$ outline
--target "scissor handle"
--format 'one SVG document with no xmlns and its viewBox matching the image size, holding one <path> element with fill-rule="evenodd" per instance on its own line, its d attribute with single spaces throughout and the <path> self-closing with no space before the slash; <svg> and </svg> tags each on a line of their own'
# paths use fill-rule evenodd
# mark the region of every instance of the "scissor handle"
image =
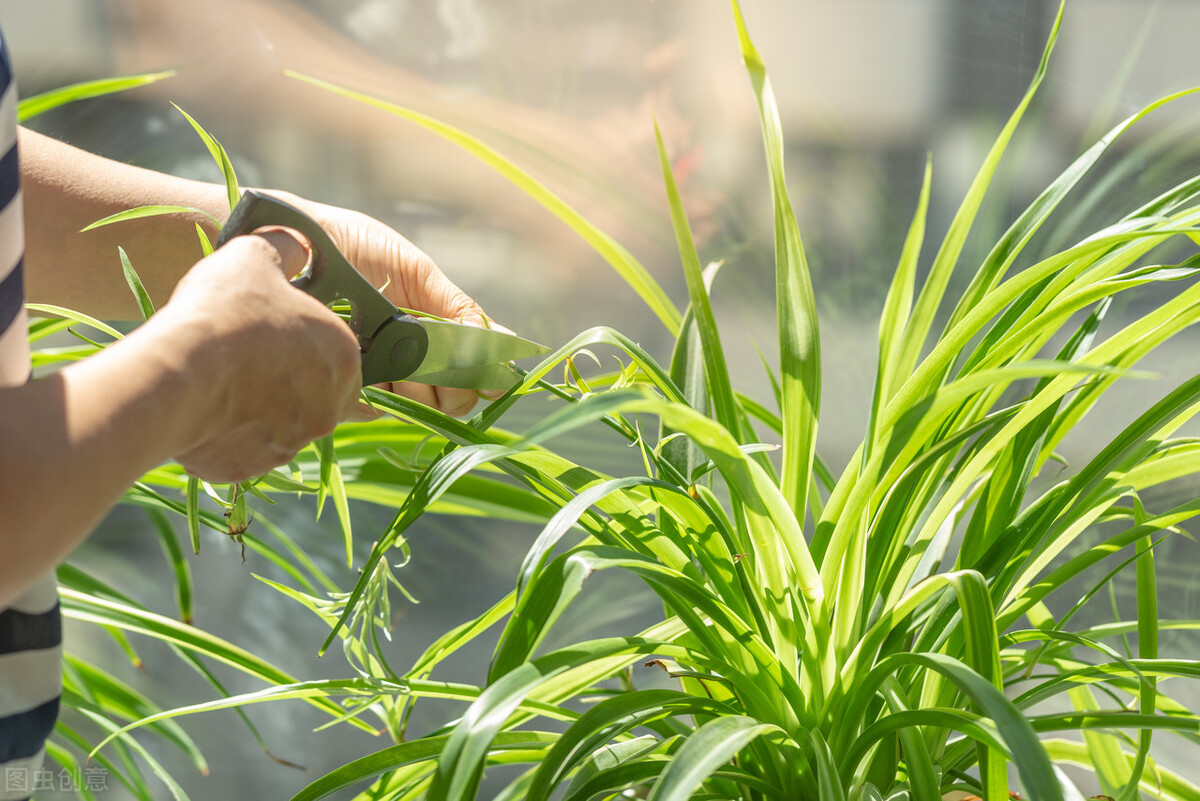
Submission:
<svg viewBox="0 0 1200 801">
<path fill-rule="evenodd" d="M 363 384 L 367 385 L 401 380 L 416 370 L 424 359 L 428 346 L 428 337 L 421 323 L 414 317 L 400 312 L 348 262 L 322 227 L 304 212 L 277 198 L 255 190 L 246 190 L 222 229 L 217 242 L 218 248 L 238 235 L 247 234 L 265 226 L 277 225 L 294 229 L 307 237 L 312 247 L 310 262 L 301 274 L 291 279 L 292 285 L 328 305 L 343 299 L 350 305 L 349 325 L 358 339 L 362 356 Z"/>
</svg>

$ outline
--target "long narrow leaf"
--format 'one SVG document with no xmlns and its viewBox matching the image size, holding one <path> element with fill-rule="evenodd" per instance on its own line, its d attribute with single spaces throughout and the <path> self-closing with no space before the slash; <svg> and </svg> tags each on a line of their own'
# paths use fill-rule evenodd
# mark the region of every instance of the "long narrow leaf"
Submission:
<svg viewBox="0 0 1200 801">
<path fill-rule="evenodd" d="M 144 86 L 171 77 L 176 74 L 174 70 L 165 71 L 89 81 L 77 83 L 21 99 L 18 105 L 18 122 L 23 123 L 49 110 L 75 101 L 94 98 Z"/>
<path fill-rule="evenodd" d="M 149 509 L 147 513 L 159 535 L 160 541 L 175 578 L 175 593 L 181 621 L 188 624 L 192 623 L 194 610 L 193 603 L 193 592 L 191 571 L 183 552 L 166 516 L 157 510 Z"/>
<path fill-rule="evenodd" d="M 415 111 L 337 86 L 325 81 L 288 70 L 284 74 L 320 88 L 367 104 L 416 123 L 438 135 L 479 159 L 540 203 L 577 233 L 605 259 L 643 300 L 673 336 L 679 331 L 681 313 L 647 270 L 623 247 L 591 223 L 529 174 L 478 139 L 458 129 Z"/>
<path fill-rule="evenodd" d="M 314 781 L 292 797 L 292 801 L 315 801 L 396 768 L 431 761 L 439 755 L 450 735 L 439 735 L 399 744 L 351 761 Z M 500 732 L 493 741 L 493 749 L 512 749 L 551 744 L 558 738 L 553 733 L 523 732 Z"/>
<path fill-rule="evenodd" d="M 191 207 L 171 205 L 148 205 L 118 212 L 96 221 L 83 228 L 80 232 L 85 232 L 109 225 L 126 221 L 173 214 L 203 215 L 219 225 L 220 221 L 210 213 Z"/>
<path fill-rule="evenodd" d="M 667 193 L 673 225 L 682 261 L 689 294 L 691 311 L 694 316 L 703 354 L 704 373 L 714 401 L 716 419 L 741 441 L 740 419 L 719 334 L 703 276 L 696 248 L 660 130 L 656 124 L 655 131 L 659 157 Z"/>
<path fill-rule="evenodd" d="M 648 801 L 686 801 L 711 775 L 739 752 L 754 738 L 771 733 L 780 733 L 776 727 L 742 716 L 721 716 L 701 726 L 687 738 L 682 747 L 677 751 L 648 796 Z"/>
<path fill-rule="evenodd" d="M 140 278 L 131 263 L 124 249 L 119 247 L 119 255 L 125 279 L 137 302 L 143 320 L 148 320 L 154 313 L 154 305 Z"/>
<path fill-rule="evenodd" d="M 820 343 L 816 304 L 809 270 L 796 218 L 789 198 L 784 171 L 784 141 L 778 109 L 764 63 L 749 36 L 737 0 L 731 0 L 743 61 L 748 72 L 758 105 L 770 182 L 774 214 L 777 321 L 780 351 L 781 403 L 784 432 L 783 467 L 780 486 L 786 500 L 803 525 L 814 458 L 821 389 Z"/>
<path fill-rule="evenodd" d="M 1026 92 L 995 141 L 973 181 L 956 213 L 919 296 L 903 338 L 901 351 L 896 363 L 896 374 L 902 377 L 910 374 L 920 354 L 970 230 L 1000 161 L 1017 127 L 1043 80 L 1057 39 L 1065 4 L 1060 6 L 1037 69 Z"/>
<path fill-rule="evenodd" d="M 202 140 L 216 163 L 226 185 L 228 203 L 231 210 L 236 206 L 240 198 L 240 191 L 237 178 L 231 161 L 223 146 L 191 116 L 177 105 L 171 104 L 182 114 Z"/>
</svg>

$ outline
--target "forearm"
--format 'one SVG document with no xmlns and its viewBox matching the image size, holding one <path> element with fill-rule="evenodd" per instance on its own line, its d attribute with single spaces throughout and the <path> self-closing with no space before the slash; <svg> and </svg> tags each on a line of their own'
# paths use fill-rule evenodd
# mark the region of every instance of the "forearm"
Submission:
<svg viewBox="0 0 1200 801">
<path fill-rule="evenodd" d="M 0 526 L 0 609 L 20 594 L 27 585 L 64 560 L 138 476 L 190 445 L 195 436 L 198 416 L 211 401 L 203 388 L 185 374 L 187 355 L 175 343 L 189 338 L 154 320 L 123 341 L 48 378 L 0 391 Z"/>
<path fill-rule="evenodd" d="M 106 319 L 137 319 L 138 312 L 121 270 L 117 247 L 123 247 L 157 306 L 165 302 L 178 279 L 202 256 L 195 226 L 199 222 L 212 239 L 218 230 L 209 214 L 223 221 L 229 212 L 225 186 L 184 179 L 106 159 L 22 128 L 19 141 L 26 236 L 26 290 L 29 301 L 57 304 Z M 200 209 L 207 214 L 181 214 L 138 219 L 81 232 L 86 226 L 112 214 L 145 205 L 174 205 Z"/>
<path fill-rule="evenodd" d="M 358 342 L 348 326 L 320 302 L 290 285 L 285 277 L 299 271 L 308 257 L 304 242 L 284 230 L 238 237 L 194 266 L 175 288 L 167 304 L 126 338 L 52 376 L 0 392 L 0 609 L 69 554 L 132 482 L 149 469 L 172 457 L 195 474 L 219 483 L 243 481 L 286 463 L 315 438 L 327 435 L 357 403 L 361 382 Z"/>
</svg>

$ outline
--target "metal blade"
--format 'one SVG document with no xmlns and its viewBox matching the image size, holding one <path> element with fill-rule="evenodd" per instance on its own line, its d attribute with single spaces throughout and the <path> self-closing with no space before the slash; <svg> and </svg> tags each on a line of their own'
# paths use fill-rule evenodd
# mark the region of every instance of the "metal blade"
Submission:
<svg viewBox="0 0 1200 801">
<path fill-rule="evenodd" d="M 507 332 L 438 320 L 420 319 L 429 337 L 428 351 L 422 364 L 404 380 L 433 385 L 488 390 L 507 390 L 517 383 L 520 377 L 506 362 L 550 353 L 549 348 Z"/>
</svg>

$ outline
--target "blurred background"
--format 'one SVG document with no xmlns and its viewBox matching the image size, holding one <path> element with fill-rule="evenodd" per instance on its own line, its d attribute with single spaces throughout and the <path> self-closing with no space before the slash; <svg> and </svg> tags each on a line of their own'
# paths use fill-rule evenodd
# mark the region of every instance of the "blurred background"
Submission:
<svg viewBox="0 0 1200 801">
<path fill-rule="evenodd" d="M 190 177 L 218 179 L 212 160 L 172 101 L 194 117 L 227 147 L 243 184 L 279 188 L 368 212 L 406 234 L 497 319 L 525 336 L 556 346 L 593 324 L 614 326 L 666 363 L 672 345 L 664 329 L 606 264 L 552 216 L 481 164 L 410 123 L 283 75 L 294 70 L 430 114 L 476 135 L 533 173 L 635 254 L 681 306 L 687 301 L 654 150 L 654 120 L 662 127 L 704 259 L 725 262 L 712 291 L 737 386 L 765 402 L 771 392 L 757 352 L 771 353 L 775 336 L 770 201 L 754 100 L 738 51 L 730 9 L 724 0 L 206 0 L 0 0 L 0 17 L 24 96 L 82 80 L 173 68 L 177 76 L 142 90 L 65 107 L 34 121 L 32 127 L 108 157 Z M 787 136 L 788 178 L 820 301 L 824 379 L 820 453 L 837 471 L 861 439 L 873 382 L 877 318 L 915 203 L 927 154 L 932 154 L 934 179 L 927 248 L 936 247 L 977 167 L 1034 73 L 1057 6 L 1048 0 L 743 0 L 747 23 L 771 75 Z M 1189 0 L 1078 0 L 1069 7 L 1048 80 L 1004 164 L 963 257 L 963 283 L 1014 216 L 1081 151 L 1120 120 L 1167 92 L 1200 84 L 1200 58 L 1193 55 L 1200 5 Z M 522 526 L 429 517 L 412 536 L 413 562 L 397 574 L 421 604 L 398 603 L 394 664 L 404 665 L 441 632 L 478 614 L 507 590 L 534 531 Z M 313 771 L 309 775 L 268 760 L 232 713 L 207 714 L 186 723 L 210 759 L 212 774 L 204 778 L 147 738 L 194 798 L 286 798 L 317 775 L 387 743 L 348 729 L 312 733 L 322 719 L 297 702 L 249 709 L 273 752 Z M 196 561 L 199 624 L 304 677 L 347 675 L 339 654 L 313 659 L 325 627 L 250 575 L 279 576 L 253 558 L 243 567 L 233 545 L 210 538 Z M 1142 122 L 1099 167 L 1112 179 L 1079 187 L 1079 213 L 1059 214 L 1030 251 L 1071 241 L 1115 219 L 1197 169 L 1198 102 L 1186 99 Z M 82 550 L 76 562 L 155 608 L 170 609 L 169 576 L 142 512 L 120 507 Z M 72 626 L 71 649 L 106 663 L 167 706 L 208 700 L 213 693 L 162 649 L 146 646 L 139 672 L 93 628 Z M 1112 430 L 1196 370 L 1195 341 L 1184 337 L 1152 358 L 1159 382 L 1118 390 L 1066 448 L 1074 464 Z M 588 594 L 572 632 L 632 632 L 654 603 L 629 580 L 606 575 Z M 318 523 L 302 504 L 272 513 L 344 587 L 351 583 L 332 513 Z M 1166 545 L 1163 607 L 1178 617 L 1200 618 L 1194 579 L 1195 543 L 1177 538 Z M 392 513 L 360 505 L 354 519 L 365 550 Z M 488 655 L 479 651 L 447 665 L 446 679 L 479 680 Z M 623 444 L 577 442 L 600 467 L 632 458 Z M 1162 738 L 1163 754 L 1179 754 L 1174 768 L 1198 779 L 1193 751 Z M 1195 642 L 1164 640 L 1164 651 L 1197 656 Z M 257 683 L 229 674 L 230 690 L 255 690 Z M 435 725 L 443 711 L 430 704 L 421 723 Z"/>
</svg>

